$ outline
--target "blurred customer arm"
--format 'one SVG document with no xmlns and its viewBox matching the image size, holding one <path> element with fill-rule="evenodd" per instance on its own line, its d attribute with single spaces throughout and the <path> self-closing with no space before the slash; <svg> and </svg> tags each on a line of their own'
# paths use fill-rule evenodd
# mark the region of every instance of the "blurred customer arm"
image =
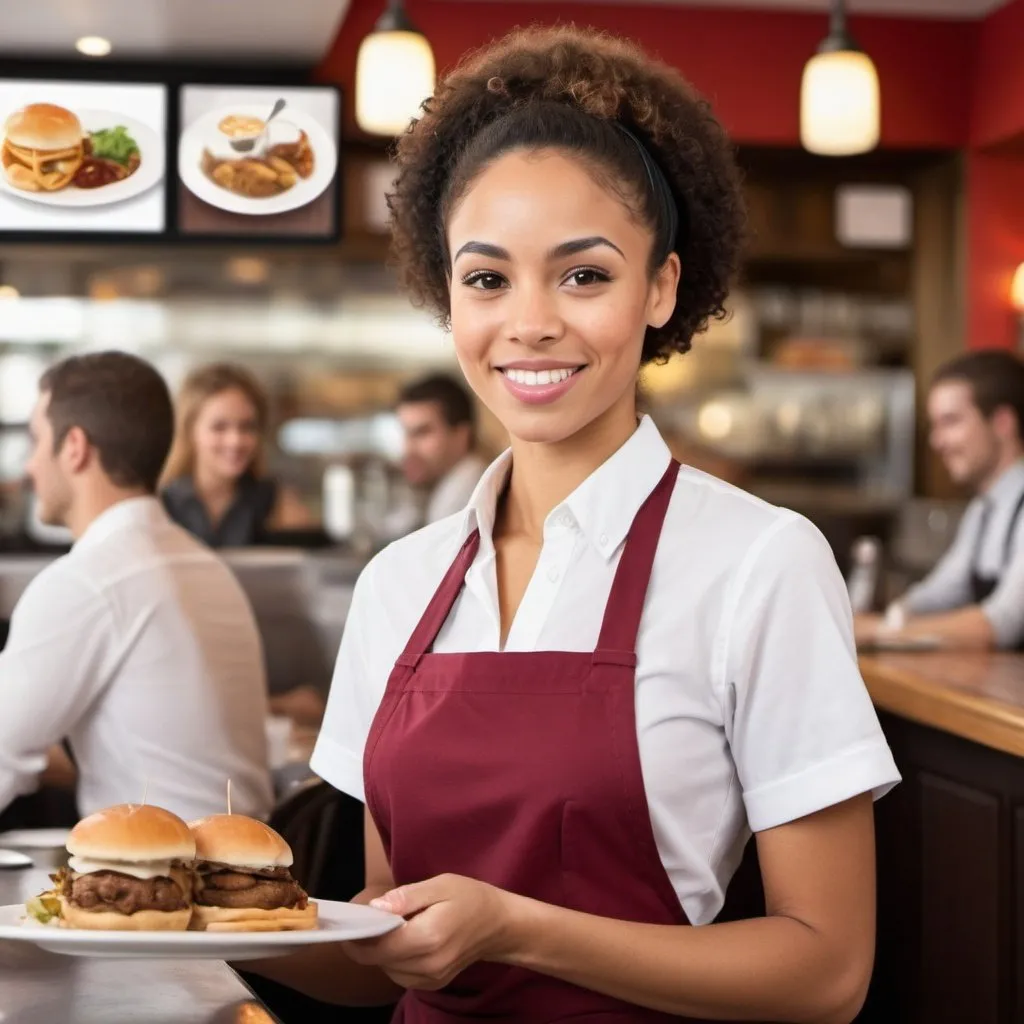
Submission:
<svg viewBox="0 0 1024 1024">
<path fill-rule="evenodd" d="M 269 706 L 272 714 L 288 717 L 295 723 L 299 725 L 320 726 L 327 703 L 320 691 L 313 686 L 304 684 L 286 692 L 269 696 Z"/>
<path fill-rule="evenodd" d="M 272 530 L 288 530 L 301 529 L 318 525 L 317 521 L 294 489 L 283 485 L 278 487 L 275 503 L 268 521 L 268 527 Z"/>
<path fill-rule="evenodd" d="M 935 637 L 945 646 L 966 649 L 1014 649 L 1024 641 L 1024 547 L 1019 546 L 990 596 L 979 604 L 974 601 L 971 584 L 976 535 L 981 528 L 982 508 L 973 502 L 965 514 L 953 544 L 931 573 L 892 606 L 886 616 L 857 616 L 855 625 L 858 643 L 873 643 L 881 633 L 910 638 Z"/>
<path fill-rule="evenodd" d="M 107 654 L 113 642 L 113 612 L 100 595 L 83 579 L 58 560 L 42 571 L 27 587 L 12 615 L 8 644 L 0 654 L 0 694 L 3 700 L 3 712 L 0 716 L 0 811 L 18 796 L 34 791 L 50 763 L 50 749 L 71 733 L 100 697 L 107 683 Z"/>
</svg>

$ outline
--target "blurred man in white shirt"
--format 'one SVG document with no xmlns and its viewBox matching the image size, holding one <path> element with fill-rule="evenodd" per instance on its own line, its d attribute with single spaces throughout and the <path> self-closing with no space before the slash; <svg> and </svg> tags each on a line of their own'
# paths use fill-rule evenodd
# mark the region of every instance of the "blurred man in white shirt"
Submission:
<svg viewBox="0 0 1024 1024">
<path fill-rule="evenodd" d="M 427 492 L 425 515 L 418 516 L 401 509 L 391 519 L 389 533 L 393 536 L 410 532 L 416 528 L 445 518 L 462 510 L 466 506 L 488 463 L 475 452 L 476 436 L 475 414 L 472 397 L 462 384 L 445 375 L 432 375 L 406 386 L 400 394 L 396 412 L 404 433 L 403 474 L 412 487 Z"/>
<path fill-rule="evenodd" d="M 930 574 L 890 607 L 885 616 L 858 615 L 855 623 L 858 643 L 871 644 L 887 633 L 910 637 L 936 637 L 945 647 L 1024 650 L 1024 399 L 1024 364 L 1011 352 L 992 350 L 964 354 L 942 367 L 933 380 L 927 403 L 931 443 L 954 482 L 968 489 L 973 496 L 960 523 L 955 541 Z"/>
<path fill-rule="evenodd" d="M 230 778 L 234 811 L 266 817 L 272 802 L 266 744 L 267 701 L 261 643 L 252 611 L 237 581 L 222 561 L 169 520 L 154 493 L 173 435 L 173 412 L 166 384 L 152 366 L 126 353 L 104 352 L 67 359 L 44 374 L 31 423 L 33 449 L 27 468 L 43 523 L 68 527 L 75 542 L 70 553 L 47 566 L 30 584 L 13 612 L 8 643 L 0 656 L 0 809 L 36 787 L 52 746 L 67 738 L 78 769 L 77 804 L 82 815 L 112 804 L 146 800 L 189 819 L 225 810 L 225 786 Z"/>
</svg>

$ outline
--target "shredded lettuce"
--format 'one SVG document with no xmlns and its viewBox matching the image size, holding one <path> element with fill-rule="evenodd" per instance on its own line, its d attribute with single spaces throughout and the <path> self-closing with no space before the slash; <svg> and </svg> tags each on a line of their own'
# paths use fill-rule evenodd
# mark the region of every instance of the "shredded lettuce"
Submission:
<svg viewBox="0 0 1024 1024">
<path fill-rule="evenodd" d="M 44 892 L 28 900 L 25 905 L 27 913 L 33 918 L 43 924 L 48 924 L 55 918 L 59 918 L 61 909 L 59 900 L 53 892 Z"/>
<path fill-rule="evenodd" d="M 135 141 L 124 126 L 119 126 L 109 129 L 105 129 L 91 133 L 91 140 L 93 155 L 99 158 L 108 159 L 123 165 L 127 165 L 133 153 L 139 153 L 139 147 Z"/>
</svg>

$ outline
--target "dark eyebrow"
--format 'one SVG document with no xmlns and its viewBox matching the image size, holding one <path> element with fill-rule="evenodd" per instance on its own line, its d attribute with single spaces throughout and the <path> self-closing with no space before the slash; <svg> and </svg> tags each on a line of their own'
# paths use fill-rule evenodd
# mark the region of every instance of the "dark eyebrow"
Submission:
<svg viewBox="0 0 1024 1024">
<path fill-rule="evenodd" d="M 620 248 L 603 236 L 591 236 L 561 243 L 549 251 L 548 260 L 555 260 L 572 256 L 593 248 L 604 246 L 612 249 L 625 259 L 624 254 Z"/>
<path fill-rule="evenodd" d="M 506 261 L 510 261 L 510 256 L 507 250 L 495 245 L 482 242 L 470 241 L 463 245 L 456 253 L 453 262 L 457 261 L 462 254 L 467 253 L 471 253 L 498 260 Z"/>
<path fill-rule="evenodd" d="M 604 246 L 612 249 L 625 259 L 624 254 L 620 248 L 603 236 L 591 236 L 563 242 L 548 251 L 547 258 L 550 261 L 566 258 L 594 248 Z M 507 250 L 499 246 L 483 242 L 471 241 L 466 243 L 456 252 L 453 262 L 458 260 L 461 255 L 468 253 L 474 254 L 497 260 L 509 262 L 511 258 Z"/>
</svg>

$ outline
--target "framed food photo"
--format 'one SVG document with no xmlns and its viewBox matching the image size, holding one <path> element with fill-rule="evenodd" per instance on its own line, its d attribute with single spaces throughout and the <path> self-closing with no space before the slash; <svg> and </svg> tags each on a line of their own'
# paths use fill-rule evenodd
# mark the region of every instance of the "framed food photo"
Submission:
<svg viewBox="0 0 1024 1024">
<path fill-rule="evenodd" d="M 166 226 L 167 190 L 166 144 L 168 93 L 166 85 L 0 78 L 0 239 L 29 239 L 52 234 L 66 238 L 125 236 L 144 238 L 162 234 Z"/>
<path fill-rule="evenodd" d="M 336 242 L 340 233 L 340 92 L 333 86 L 250 86 L 185 84 L 179 92 L 179 139 L 177 148 L 176 229 L 179 238 L 297 242 Z"/>
</svg>

